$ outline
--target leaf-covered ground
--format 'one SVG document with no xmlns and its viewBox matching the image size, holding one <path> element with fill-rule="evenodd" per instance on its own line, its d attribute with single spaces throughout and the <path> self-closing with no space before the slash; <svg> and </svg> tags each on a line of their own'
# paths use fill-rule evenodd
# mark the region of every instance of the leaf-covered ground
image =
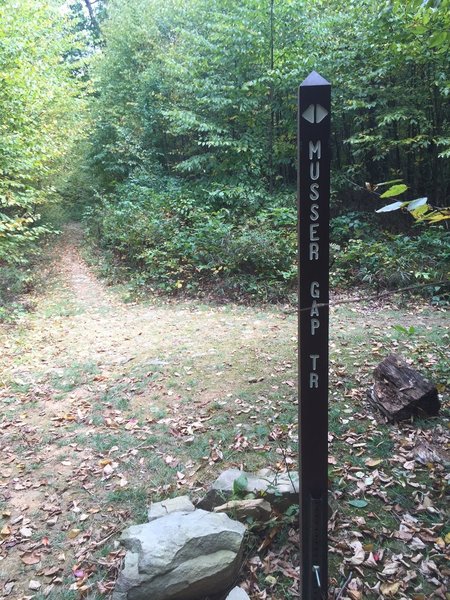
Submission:
<svg viewBox="0 0 450 600">
<path fill-rule="evenodd" d="M 197 499 L 220 471 L 232 465 L 251 471 L 265 466 L 296 469 L 296 317 L 291 308 L 253 308 L 155 300 L 128 305 L 96 279 L 79 256 L 80 230 L 72 226 L 54 248 L 54 262 L 44 275 L 45 289 L 34 298 L 35 310 L 14 325 L 0 328 L 0 599 L 68 599 L 108 597 L 124 553 L 116 542 L 123 527 L 144 520 L 149 501 L 186 493 Z M 446 583 L 449 574 L 450 530 L 445 512 L 449 457 L 448 400 L 448 322 L 445 310 L 421 306 L 353 302 L 332 307 L 332 348 L 330 414 L 330 598 L 449 599 Z M 444 403 L 441 418 L 390 426 L 365 402 L 372 369 L 390 351 L 400 352 L 440 385 Z M 298 567 L 296 509 L 274 517 L 266 527 L 250 526 L 242 582 L 252 599 L 297 598 Z"/>
</svg>

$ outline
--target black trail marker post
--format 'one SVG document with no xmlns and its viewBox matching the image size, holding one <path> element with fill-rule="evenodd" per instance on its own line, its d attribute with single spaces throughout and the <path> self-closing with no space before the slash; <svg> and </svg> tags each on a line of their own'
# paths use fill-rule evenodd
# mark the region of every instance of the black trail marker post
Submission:
<svg viewBox="0 0 450 600">
<path fill-rule="evenodd" d="M 327 533 L 328 511 L 328 355 L 329 301 L 329 205 L 330 183 L 330 121 L 331 85 L 314 70 L 300 85 L 298 109 L 298 161 L 299 261 L 299 458 L 300 480 L 300 591 L 302 600 L 323 600 L 327 598 L 328 576 L 328 544 Z"/>
</svg>

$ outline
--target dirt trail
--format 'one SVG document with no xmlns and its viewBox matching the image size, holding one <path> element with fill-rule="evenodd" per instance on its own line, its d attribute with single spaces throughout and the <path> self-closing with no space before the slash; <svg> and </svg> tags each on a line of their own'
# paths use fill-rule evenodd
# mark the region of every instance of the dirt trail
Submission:
<svg viewBox="0 0 450 600">
<path fill-rule="evenodd" d="M 36 298 L 36 312 L 25 316 L 16 328 L 0 328 L 1 365 L 0 396 L 0 531 L 0 599 L 39 597 L 42 592 L 51 598 L 75 598 L 83 585 L 96 590 L 114 576 L 114 565 L 120 561 L 120 553 L 108 557 L 102 578 L 94 572 L 101 569 L 94 552 L 103 551 L 103 540 L 122 528 L 159 490 L 187 484 L 188 477 L 177 473 L 193 466 L 187 455 L 179 465 L 169 453 L 177 452 L 178 438 L 174 428 L 188 426 L 182 435 L 204 434 L 196 453 L 208 455 L 209 435 L 199 419 L 208 420 L 208 404 L 222 401 L 237 383 L 247 383 L 255 361 L 270 342 L 275 349 L 284 338 L 295 335 L 295 322 L 273 311 L 257 311 L 245 308 L 211 307 L 190 303 L 126 304 L 97 280 L 80 256 L 81 230 L 77 225 L 68 226 L 54 250 L 55 264 L 45 292 Z M 146 483 L 146 491 L 133 504 L 130 498 Z M 82 563 L 81 574 L 74 577 L 73 570 Z"/>
<path fill-rule="evenodd" d="M 77 302 L 89 311 L 98 311 L 99 308 L 106 307 L 111 307 L 113 299 L 106 291 L 104 287 L 92 274 L 80 256 L 79 249 L 83 235 L 82 229 L 76 223 L 66 226 L 65 235 L 62 247 L 60 269 L 64 278 L 70 286 L 75 296 Z"/>
</svg>

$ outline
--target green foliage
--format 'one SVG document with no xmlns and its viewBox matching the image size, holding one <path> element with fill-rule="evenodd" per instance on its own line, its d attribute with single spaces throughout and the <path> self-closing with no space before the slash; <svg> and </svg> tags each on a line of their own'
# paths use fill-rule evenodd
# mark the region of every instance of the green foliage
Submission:
<svg viewBox="0 0 450 600">
<path fill-rule="evenodd" d="M 352 283 L 362 281 L 380 284 L 414 280 L 402 254 L 394 255 L 395 243 L 376 239 L 373 249 L 367 240 L 383 225 L 359 216 L 352 225 L 346 216 L 357 204 L 349 189 L 352 181 L 379 181 L 382 174 L 393 180 L 382 184 L 385 198 L 394 198 L 407 188 L 398 177 L 403 173 L 414 201 L 394 203 L 380 210 L 384 212 L 407 208 L 416 220 L 440 220 L 446 209 L 439 208 L 448 191 L 450 123 L 447 105 L 450 88 L 447 71 L 449 43 L 448 2 L 344 0 L 278 0 L 273 3 L 251 0 L 242 3 L 225 0 L 169 0 L 163 3 L 156 0 L 109 0 L 108 17 L 101 21 L 101 41 L 86 43 L 90 117 L 85 138 L 73 156 L 68 178 L 57 186 L 70 204 L 87 208 L 92 235 L 129 270 L 137 281 L 165 291 L 215 289 L 236 296 L 244 292 L 267 299 L 286 297 L 295 282 L 295 267 L 296 87 L 313 67 L 333 83 L 334 213 L 342 220 L 335 243 L 345 247 L 344 254 L 336 257 L 337 281 L 344 284 L 343 273 L 350 273 Z M 368 251 L 367 265 L 345 264 L 347 254 L 353 254 L 346 240 L 356 239 L 357 252 Z M 411 236 L 408 253 L 413 246 L 421 236 Z M 80 14 L 79 3 L 74 2 L 74 12 Z"/>
<path fill-rule="evenodd" d="M 93 237 L 100 235 L 104 248 L 114 250 L 122 264 L 126 264 L 139 272 L 139 283 L 166 292 L 185 290 L 192 292 L 207 288 L 218 294 L 225 293 L 238 297 L 243 292 L 266 300 L 283 296 L 295 282 L 296 270 L 295 262 L 296 242 L 294 210 L 276 206 L 243 221 L 232 217 L 228 209 L 213 210 L 194 194 L 169 181 L 166 190 L 156 190 L 138 183 L 127 183 L 120 187 L 120 195 L 103 200 L 97 207 L 86 211 L 85 220 Z"/>
<path fill-rule="evenodd" d="M 392 325 L 392 328 L 398 332 L 402 334 L 406 335 L 410 337 L 415 335 L 416 333 L 416 329 L 414 326 L 410 326 L 407 328 L 401 325 L 397 324 L 396 325 Z"/>
<path fill-rule="evenodd" d="M 385 289 L 393 289 L 412 285 L 431 284 L 435 282 L 448 282 L 449 277 L 448 268 L 450 261 L 450 233 L 442 230 L 437 231 L 426 230 L 414 235 L 396 234 L 382 235 L 374 239 L 359 239 L 351 238 L 341 246 L 334 246 L 335 260 L 331 276 L 332 283 L 338 286 L 357 285 L 368 285 L 378 290 Z M 438 284 L 423 288 L 423 293 L 429 296 L 439 296 Z"/>
<path fill-rule="evenodd" d="M 66 30 L 66 21 L 57 2 L 38 3 L 28 0 L 17 2 L 7 0 L 0 5 L 0 130 L 1 134 L 0 157 L 0 265 L 23 262 L 27 253 L 35 247 L 37 239 L 49 229 L 39 223 L 41 208 L 55 197 L 51 179 L 57 168 L 61 166 L 64 153 L 76 127 L 75 118 L 76 92 L 67 67 L 62 60 L 64 53 L 73 42 Z"/>
<path fill-rule="evenodd" d="M 247 493 L 248 479 L 246 475 L 243 473 L 233 481 L 233 496 L 236 498 L 241 498 Z"/>
<path fill-rule="evenodd" d="M 396 196 L 404 192 L 408 189 L 406 185 L 404 184 L 396 184 L 390 188 L 380 195 L 380 198 L 390 198 L 394 196 Z"/>
<path fill-rule="evenodd" d="M 376 211 L 378 213 L 392 212 L 401 209 L 406 209 L 414 218 L 418 222 L 436 223 L 450 219 L 450 207 L 434 207 L 429 205 L 427 196 L 418 199 L 403 201 L 398 201 L 384 206 Z M 397 184 L 392 186 L 379 196 L 381 198 L 391 198 L 402 194 L 409 188 L 404 184 Z M 373 193 L 380 187 L 393 182 L 387 182 L 373 185 L 365 184 Z"/>
<path fill-rule="evenodd" d="M 24 308 L 22 304 L 18 301 L 21 295 L 29 291 L 32 281 L 32 275 L 29 269 L 24 267 L 12 266 L 5 266 L 0 269 L 0 321 L 9 319 L 19 313 L 23 312 Z"/>
</svg>

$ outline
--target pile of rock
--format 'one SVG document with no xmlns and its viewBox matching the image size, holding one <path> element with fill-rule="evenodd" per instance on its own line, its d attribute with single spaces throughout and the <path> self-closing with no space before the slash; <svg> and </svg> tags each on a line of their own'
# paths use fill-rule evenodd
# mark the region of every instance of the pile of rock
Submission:
<svg viewBox="0 0 450 600">
<path fill-rule="evenodd" d="M 175 498 L 152 504 L 149 510 L 147 523 L 130 527 L 123 532 L 120 541 L 127 550 L 122 571 L 119 576 L 112 600 L 243 600 L 248 599 L 246 592 L 238 587 L 231 589 L 237 580 L 242 558 L 246 527 L 241 522 L 251 517 L 256 521 L 267 521 L 272 513 L 271 502 L 283 507 L 298 502 L 298 477 L 295 473 L 278 475 L 265 469 L 254 476 L 235 469 L 229 469 L 220 475 L 206 495 L 195 507 L 187 496 Z M 234 484 L 239 479 L 243 494 L 250 493 L 256 497 L 243 500 L 233 500 Z M 233 519 L 224 513 L 232 514 Z"/>
<path fill-rule="evenodd" d="M 211 487 L 203 499 L 197 503 L 197 507 L 206 510 L 211 510 L 229 500 L 234 495 L 234 488 L 236 480 L 245 481 L 241 488 L 243 494 L 251 494 L 258 498 L 262 498 L 267 502 L 277 506 L 278 510 L 283 511 L 291 505 L 298 503 L 299 491 L 299 482 L 298 473 L 295 472 L 277 473 L 269 469 L 263 469 L 254 474 L 246 473 L 237 469 L 228 469 L 221 474 Z"/>
</svg>

